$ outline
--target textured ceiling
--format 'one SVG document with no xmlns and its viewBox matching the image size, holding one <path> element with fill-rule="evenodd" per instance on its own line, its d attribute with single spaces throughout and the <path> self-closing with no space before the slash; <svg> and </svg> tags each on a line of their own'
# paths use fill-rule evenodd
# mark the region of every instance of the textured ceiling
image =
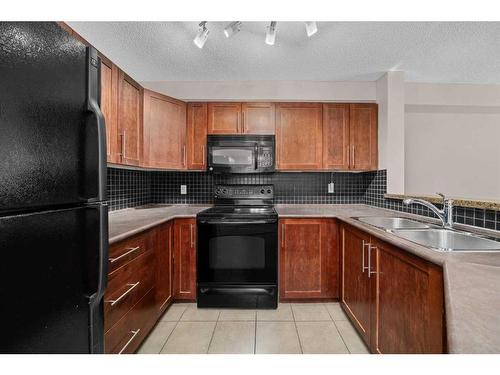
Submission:
<svg viewBox="0 0 500 375">
<path fill-rule="evenodd" d="M 300 22 L 278 22 L 278 32 L 275 46 L 268 46 L 264 42 L 266 22 L 244 22 L 241 31 L 228 40 L 222 33 L 227 22 L 209 22 L 210 35 L 203 49 L 198 49 L 192 42 L 198 28 L 198 22 L 68 22 L 72 27 L 138 81 L 293 80 L 347 81 L 354 80 L 375 80 L 386 70 L 403 70 L 407 81 L 414 82 L 500 84 L 500 22 L 479 23 L 411 22 L 318 22 L 318 33 L 311 38 L 307 38 L 304 24 Z"/>
</svg>

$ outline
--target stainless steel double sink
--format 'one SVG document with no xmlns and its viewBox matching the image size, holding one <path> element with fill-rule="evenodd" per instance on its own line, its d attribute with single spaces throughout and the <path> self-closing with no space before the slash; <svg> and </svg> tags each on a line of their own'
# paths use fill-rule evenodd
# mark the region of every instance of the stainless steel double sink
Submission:
<svg viewBox="0 0 500 375">
<path fill-rule="evenodd" d="M 500 251 L 500 242 L 489 238 L 468 232 L 444 228 L 410 219 L 397 217 L 358 217 L 359 221 L 385 230 L 397 236 L 427 247 L 440 251 L 465 252 L 495 252 Z"/>
</svg>

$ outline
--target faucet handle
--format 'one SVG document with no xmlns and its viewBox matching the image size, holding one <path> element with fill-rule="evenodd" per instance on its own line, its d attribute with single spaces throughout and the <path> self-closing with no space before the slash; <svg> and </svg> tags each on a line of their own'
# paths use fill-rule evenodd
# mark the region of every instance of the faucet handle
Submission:
<svg viewBox="0 0 500 375">
<path fill-rule="evenodd" d="M 440 196 L 442 200 L 442 201 L 443 206 L 446 200 L 445 194 L 438 192 L 435 193 Z"/>
</svg>

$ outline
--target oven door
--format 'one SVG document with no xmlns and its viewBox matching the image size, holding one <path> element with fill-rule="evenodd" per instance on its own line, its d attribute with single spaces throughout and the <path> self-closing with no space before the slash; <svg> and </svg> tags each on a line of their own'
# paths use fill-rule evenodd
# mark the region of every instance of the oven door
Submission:
<svg viewBox="0 0 500 375">
<path fill-rule="evenodd" d="M 278 228 L 277 221 L 270 222 L 250 220 L 209 219 L 198 221 L 198 227 L 197 276 L 199 285 L 277 285 L 277 232 Z"/>
<path fill-rule="evenodd" d="M 240 145 L 208 145 L 208 165 L 210 171 L 230 173 L 252 173 L 257 171 L 258 165 L 258 147 L 257 143 L 244 143 Z"/>
</svg>

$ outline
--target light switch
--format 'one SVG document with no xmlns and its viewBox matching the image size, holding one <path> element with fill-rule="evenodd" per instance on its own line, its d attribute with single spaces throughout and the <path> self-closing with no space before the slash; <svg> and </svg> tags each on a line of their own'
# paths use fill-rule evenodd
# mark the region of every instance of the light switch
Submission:
<svg viewBox="0 0 500 375">
<path fill-rule="evenodd" d="M 182 195 L 186 195 L 187 193 L 187 185 L 181 185 L 180 188 L 181 188 L 180 190 L 180 194 Z"/>
<path fill-rule="evenodd" d="M 328 185 L 328 193 L 333 194 L 334 192 L 334 183 L 332 182 L 331 181 Z"/>
</svg>

